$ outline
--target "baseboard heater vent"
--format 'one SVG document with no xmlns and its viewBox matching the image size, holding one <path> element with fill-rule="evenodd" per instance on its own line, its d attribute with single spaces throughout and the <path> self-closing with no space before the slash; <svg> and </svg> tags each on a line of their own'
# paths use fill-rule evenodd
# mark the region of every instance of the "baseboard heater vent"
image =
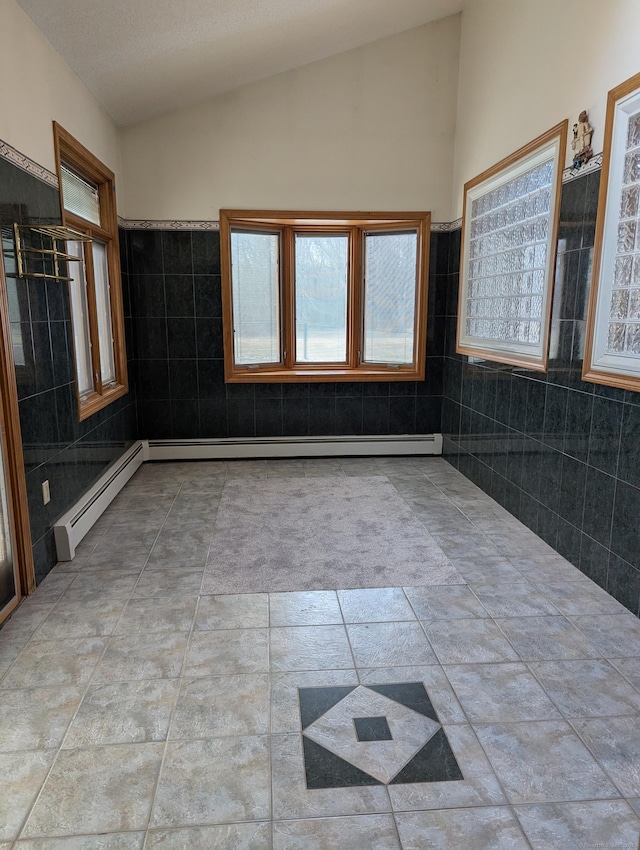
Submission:
<svg viewBox="0 0 640 850">
<path fill-rule="evenodd" d="M 348 457 L 389 455 L 393 456 L 410 455 L 442 455 L 442 434 L 429 434 L 424 435 L 392 435 L 314 437 L 235 438 L 172 440 L 148 440 L 148 459 L 152 461 L 169 460 L 184 460 L 319 457 Z"/>
<path fill-rule="evenodd" d="M 147 458 L 147 441 L 137 441 L 116 461 L 111 465 L 96 483 L 81 498 L 69 511 L 62 516 L 54 526 L 54 534 L 58 560 L 63 561 L 73 560 L 75 549 L 97 520 Z"/>
</svg>

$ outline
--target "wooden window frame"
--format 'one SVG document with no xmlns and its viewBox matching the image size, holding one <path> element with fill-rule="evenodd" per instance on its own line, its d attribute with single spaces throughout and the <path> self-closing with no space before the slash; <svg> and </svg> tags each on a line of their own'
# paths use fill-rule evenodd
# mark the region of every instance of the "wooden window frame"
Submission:
<svg viewBox="0 0 640 850">
<path fill-rule="evenodd" d="M 426 364 L 427 304 L 430 232 L 430 212 L 328 212 L 241 210 L 224 209 L 220 211 L 220 227 L 225 381 L 229 383 L 292 382 L 409 381 L 424 380 Z M 294 362 L 295 342 L 295 293 L 293 275 L 295 233 L 349 233 L 348 293 L 347 298 L 347 359 L 345 364 L 302 364 Z M 390 365 L 362 361 L 361 353 L 363 349 L 363 241 L 365 233 L 376 231 L 385 232 L 415 230 L 417 234 L 417 262 L 413 360 L 412 364 Z M 281 233 L 281 257 L 280 280 L 281 294 L 280 315 L 283 357 L 279 364 L 265 364 L 252 368 L 234 363 L 233 305 L 231 271 L 231 229 Z"/>
<path fill-rule="evenodd" d="M 618 140 L 621 131 L 620 122 L 626 100 L 638 101 L 638 105 L 633 107 L 634 111 L 640 108 L 640 72 L 608 92 L 604 134 L 604 145 L 595 234 L 592 275 L 587 316 L 582 380 L 636 392 L 640 392 L 640 355 L 616 355 L 607 351 L 597 351 L 598 343 L 597 327 L 599 322 L 609 321 L 613 288 L 620 204 L 623 184 L 622 175 L 624 156 L 617 151 L 614 142 Z M 640 263 L 640 253 L 635 253 L 636 261 Z"/>
<path fill-rule="evenodd" d="M 115 374 L 115 382 L 104 387 L 101 378 L 101 361 L 91 241 L 83 244 L 87 296 L 87 304 L 93 387 L 92 391 L 82 398 L 76 385 L 78 414 L 81 421 L 91 416 L 127 393 L 128 384 L 123 303 L 122 296 L 114 173 L 60 125 L 53 121 L 55 158 L 60 190 L 62 223 L 106 245 Z M 66 210 L 64 204 L 61 168 L 62 164 L 98 188 L 101 225 L 96 225 Z"/>
<path fill-rule="evenodd" d="M 465 184 L 464 195 L 460 267 L 461 267 L 458 311 L 456 352 L 461 354 L 535 371 L 546 372 L 548 364 L 551 316 L 557 248 L 557 240 L 562 184 L 562 176 L 567 140 L 568 121 L 564 120 Z M 526 343 L 514 343 L 496 338 L 472 337 L 466 333 L 466 320 L 472 317 L 467 314 L 467 299 L 470 258 L 471 203 L 484 190 L 488 192 L 507 184 L 518 176 L 518 170 L 533 162 L 538 154 L 555 148 L 554 175 L 551 190 L 553 194 L 548 222 L 546 267 L 543 294 L 540 343 L 537 352 L 527 353 Z M 500 230 L 509 229 L 507 225 Z"/>
<path fill-rule="evenodd" d="M 0 611 L 0 624 L 4 621 L 18 605 L 22 597 L 33 592 L 36 586 L 25 472 L 23 448 L 11 331 L 10 315 L 3 259 L 0 255 L 0 400 L 0 428 L 2 432 L 9 513 L 8 519 L 11 533 L 14 565 L 14 574 L 16 582 L 15 595 Z"/>
</svg>

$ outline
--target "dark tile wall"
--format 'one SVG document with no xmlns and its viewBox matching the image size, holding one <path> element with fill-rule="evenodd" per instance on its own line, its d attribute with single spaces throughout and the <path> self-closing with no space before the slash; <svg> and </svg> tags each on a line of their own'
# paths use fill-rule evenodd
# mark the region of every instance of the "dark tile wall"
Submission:
<svg viewBox="0 0 640 850">
<path fill-rule="evenodd" d="M 138 394 L 139 434 L 149 439 L 206 437 L 440 433 L 443 356 L 449 233 L 432 234 L 429 304 L 427 378 L 422 382 L 256 384 L 224 384 L 219 251 L 219 234 L 214 231 L 131 230 L 127 232 Z"/>
<path fill-rule="evenodd" d="M 21 224 L 60 223 L 59 192 L 0 157 L 0 226 L 9 300 L 31 527 L 37 581 L 41 580 L 56 562 L 52 525 L 123 451 L 137 435 L 134 391 L 83 422 L 77 417 L 69 302 L 66 284 L 35 279 L 19 279 L 17 275 L 12 225 L 15 220 Z M 41 484 L 49 479 L 52 501 L 43 507 Z M 127 304 L 128 267 L 123 277 Z"/>
<path fill-rule="evenodd" d="M 551 333 L 551 354 L 548 372 L 543 374 L 484 361 L 474 362 L 455 353 L 455 344 L 460 232 L 451 235 L 444 381 L 443 428 L 446 458 L 581 570 L 638 615 L 640 598 L 640 395 L 581 381 L 586 312 L 593 254 L 594 231 L 600 172 L 596 171 L 567 182 L 563 188 Z"/>
</svg>

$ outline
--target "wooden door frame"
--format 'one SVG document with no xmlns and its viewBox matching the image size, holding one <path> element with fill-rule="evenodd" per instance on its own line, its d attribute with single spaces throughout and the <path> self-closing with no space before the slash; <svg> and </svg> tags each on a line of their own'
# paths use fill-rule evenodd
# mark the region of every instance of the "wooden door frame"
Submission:
<svg viewBox="0 0 640 850">
<path fill-rule="evenodd" d="M 15 599 L 3 608 L 0 617 L 0 623 L 13 611 L 23 597 L 33 592 L 35 588 L 35 575 L 31 537 L 19 409 L 6 280 L 3 262 L 0 258 L 0 395 L 3 402 L 0 406 L 0 425 L 4 439 L 7 491 L 7 498 L 9 509 L 9 523 L 12 535 L 12 552 L 18 580 Z"/>
</svg>

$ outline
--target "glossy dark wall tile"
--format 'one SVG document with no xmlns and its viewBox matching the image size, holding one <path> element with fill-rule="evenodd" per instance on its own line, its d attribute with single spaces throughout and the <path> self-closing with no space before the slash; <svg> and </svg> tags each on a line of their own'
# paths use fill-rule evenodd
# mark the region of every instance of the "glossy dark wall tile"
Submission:
<svg viewBox="0 0 640 850">
<path fill-rule="evenodd" d="M 551 332 L 549 372 L 542 374 L 484 361 L 473 363 L 455 352 L 460 231 L 451 235 L 447 305 L 443 419 L 446 458 L 580 569 L 635 613 L 640 614 L 640 395 L 581 381 L 586 316 L 592 264 L 594 231 L 600 172 L 593 172 L 566 183 L 563 188 Z"/>
<path fill-rule="evenodd" d="M 224 374 L 219 250 L 219 234 L 215 231 L 175 231 L 131 230 L 127 233 L 129 253 L 136 377 L 140 436 L 153 439 L 171 438 L 334 435 L 440 433 L 449 233 L 432 234 L 429 300 L 427 378 L 424 382 L 271 384 L 224 384 Z"/>
<path fill-rule="evenodd" d="M 17 221 L 22 224 L 60 223 L 59 192 L 0 157 L 0 227 L 10 309 L 30 517 L 37 581 L 41 580 L 56 562 L 52 526 L 136 436 L 135 396 L 133 390 L 129 394 L 87 420 L 79 423 L 76 407 L 73 352 L 68 295 L 65 283 L 17 278 L 12 224 Z M 52 501 L 43 507 L 41 484 L 49 479 Z M 128 302 L 128 266 L 122 268 L 126 306 Z"/>
</svg>

